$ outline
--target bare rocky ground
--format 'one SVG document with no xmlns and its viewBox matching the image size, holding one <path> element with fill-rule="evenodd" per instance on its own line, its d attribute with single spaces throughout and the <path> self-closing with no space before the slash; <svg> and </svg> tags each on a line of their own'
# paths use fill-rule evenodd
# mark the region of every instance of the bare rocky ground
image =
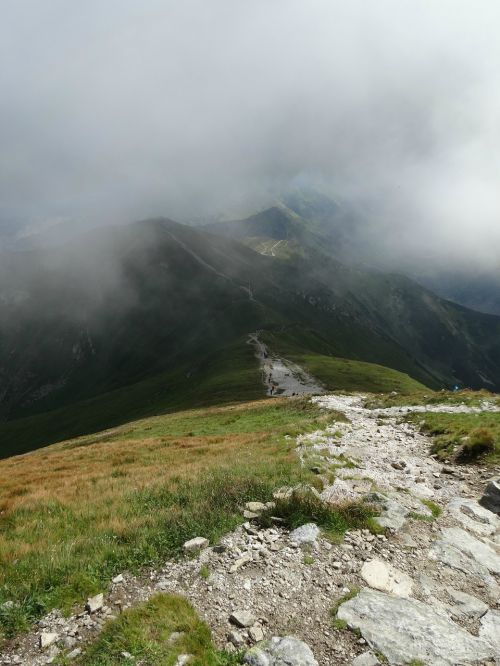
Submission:
<svg viewBox="0 0 500 666">
<path fill-rule="evenodd" d="M 429 456 L 429 440 L 400 419 L 401 411 L 364 409 L 362 396 L 326 395 L 312 398 L 325 408 L 343 411 L 351 422 L 297 438 L 298 452 L 305 464 L 314 464 L 325 483 L 322 498 L 332 502 L 362 497 L 380 506 L 380 522 L 386 533 L 377 536 L 367 531 L 348 532 L 343 543 L 331 544 L 311 527 L 295 535 L 280 528 L 260 529 L 251 520 L 215 544 L 180 562 L 168 562 L 160 569 L 135 578 L 125 572 L 114 581 L 107 596 L 94 600 L 94 613 L 83 610 L 67 619 L 54 612 L 42 620 L 34 631 L 11 644 L 0 663 L 50 664 L 61 650 L 74 655 L 95 637 L 107 619 L 161 591 L 180 593 L 187 596 L 210 627 L 218 647 L 242 650 L 268 637 L 294 635 L 309 645 L 319 666 L 378 664 L 385 657 L 391 664 L 420 663 L 436 666 L 457 664 L 500 665 L 500 518 L 477 503 L 488 480 L 498 475 L 499 469 L 442 465 Z M 331 608 L 352 590 L 361 592 L 340 605 L 335 624 Z M 434 519 L 435 506 L 422 501 L 433 501 L 444 511 Z M 40 639 L 51 643 L 41 650 Z"/>
</svg>

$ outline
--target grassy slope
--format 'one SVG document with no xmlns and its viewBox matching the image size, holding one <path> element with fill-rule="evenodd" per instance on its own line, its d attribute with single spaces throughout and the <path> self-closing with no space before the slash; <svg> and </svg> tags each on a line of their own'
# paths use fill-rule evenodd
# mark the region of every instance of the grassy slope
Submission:
<svg viewBox="0 0 500 666">
<path fill-rule="evenodd" d="M 197 373 L 187 376 L 187 369 L 180 369 L 174 373 L 166 373 L 124 388 L 61 408 L 16 420 L 0 423 L 0 457 L 23 453 L 54 442 L 112 427 L 146 416 L 164 413 L 188 407 L 230 403 L 261 398 L 264 392 L 259 367 L 252 348 L 242 340 L 220 353 L 208 358 Z"/>
<path fill-rule="evenodd" d="M 196 373 L 188 376 L 185 368 L 173 373 L 159 375 L 145 381 L 58 409 L 16 420 L 0 423 L 0 457 L 23 453 L 51 443 L 117 426 L 142 417 L 163 414 L 190 407 L 227 404 L 261 398 L 264 393 L 259 366 L 252 347 L 242 339 L 235 344 L 208 358 Z M 302 353 L 296 343 L 290 343 L 285 336 L 266 334 L 264 338 L 273 349 L 306 368 L 329 390 L 408 393 L 426 389 L 420 383 L 395 370 L 371 363 L 335 358 L 326 354 Z"/>
<path fill-rule="evenodd" d="M 335 357 L 330 354 L 326 344 L 322 350 L 320 342 L 312 335 L 308 336 L 304 331 L 300 341 L 286 334 L 275 334 L 265 333 L 262 338 L 269 344 L 270 348 L 308 370 L 312 375 L 320 381 L 327 390 L 334 391 L 360 391 L 378 393 L 388 393 L 394 391 L 405 394 L 421 391 L 432 392 L 422 384 L 404 373 L 377 364 L 354 360 Z M 316 348 L 320 353 L 309 351 L 311 347 Z"/>
<path fill-rule="evenodd" d="M 411 417 L 415 423 L 421 423 L 422 431 L 432 436 L 434 440 L 432 451 L 437 454 L 440 459 L 445 459 L 454 455 L 464 444 L 471 447 L 470 453 L 460 458 L 463 462 L 473 462 L 479 460 L 485 464 L 498 464 L 500 460 L 500 413 L 464 414 L 426 413 L 425 415 L 419 414 Z M 489 449 L 488 453 L 484 451 L 485 443 Z"/>
<path fill-rule="evenodd" d="M 316 407 L 302 399 L 277 399 L 234 406 L 197 410 L 140 421 L 112 431 L 59 444 L 0 462 L 0 603 L 12 599 L 17 604 L 0 612 L 0 622 L 7 633 L 20 629 L 51 607 L 67 607 L 102 589 L 114 574 L 125 569 L 134 569 L 179 554 L 183 541 L 202 534 L 214 542 L 225 532 L 235 527 L 242 519 L 240 507 L 246 500 L 268 500 L 277 486 L 289 484 L 310 478 L 309 472 L 300 469 L 293 449 L 295 440 L 283 437 L 315 429 L 335 419 L 335 414 L 322 414 Z"/>
<path fill-rule="evenodd" d="M 493 402 L 498 404 L 499 399 L 498 395 L 487 391 L 473 391 L 467 390 L 454 392 L 446 391 L 435 392 L 425 388 L 409 393 L 404 393 L 379 395 L 370 399 L 367 403 L 368 408 L 385 408 L 398 406 L 417 405 L 428 405 L 445 404 L 454 405 L 465 404 L 471 406 L 478 406 L 484 401 Z"/>
</svg>

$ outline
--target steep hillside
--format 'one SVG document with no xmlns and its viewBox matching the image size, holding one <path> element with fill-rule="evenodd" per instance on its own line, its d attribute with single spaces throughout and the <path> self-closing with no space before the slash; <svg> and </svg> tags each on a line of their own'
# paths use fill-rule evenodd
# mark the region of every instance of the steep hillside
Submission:
<svg viewBox="0 0 500 666">
<path fill-rule="evenodd" d="M 5 255 L 0 263 L 0 412 L 3 449 L 13 452 L 58 439 L 125 422 L 132 415 L 141 416 L 183 406 L 250 399 L 263 394 L 258 365 L 245 341 L 257 329 L 272 333 L 277 345 L 286 342 L 291 354 L 367 361 L 398 370 L 425 384 L 437 388 L 459 382 L 475 387 L 500 387 L 500 319 L 477 314 L 443 301 L 410 281 L 394 276 L 370 274 L 344 267 L 320 248 L 319 236 L 298 218 L 276 209 L 257 218 L 258 233 L 268 233 L 268 239 L 284 234 L 301 249 L 284 257 L 261 255 L 234 239 L 161 219 L 92 232 L 63 247 Z M 255 218 L 240 224 L 241 233 L 256 224 Z"/>
</svg>

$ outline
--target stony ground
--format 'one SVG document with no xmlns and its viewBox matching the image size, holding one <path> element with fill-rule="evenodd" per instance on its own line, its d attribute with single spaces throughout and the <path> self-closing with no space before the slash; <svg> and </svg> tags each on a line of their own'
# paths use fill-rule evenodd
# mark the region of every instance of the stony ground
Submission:
<svg viewBox="0 0 500 666">
<path fill-rule="evenodd" d="M 348 533 L 343 544 L 331 544 L 310 527 L 301 543 L 301 534 L 290 534 L 278 527 L 260 530 L 251 520 L 213 547 L 208 547 L 192 559 L 166 563 L 163 568 L 138 578 L 125 573 L 114 581 L 107 597 L 95 600 L 95 612 L 84 611 L 66 619 L 53 612 L 35 630 L 11 645 L 0 663 L 49 664 L 60 650 L 75 654 L 88 641 L 93 639 L 106 619 L 162 590 L 185 594 L 212 629 L 216 645 L 237 650 L 271 636 L 294 635 L 309 644 L 319 666 L 376 664 L 382 652 L 392 664 L 422 663 L 434 666 L 457 664 L 500 664 L 500 518 L 477 503 L 488 480 L 499 475 L 499 470 L 439 463 L 429 456 L 429 440 L 399 418 L 404 411 L 364 409 L 362 396 L 327 395 L 313 398 L 325 408 L 343 411 L 351 422 L 298 438 L 298 452 L 305 464 L 312 465 L 326 483 L 322 496 L 327 502 L 362 497 L 380 506 L 380 523 L 386 534 L 375 535 L 365 531 Z M 353 590 L 362 592 L 340 605 L 336 622 L 331 612 L 336 602 Z M 442 508 L 442 514 L 435 518 L 436 508 L 429 500 Z M 40 639 L 52 644 L 40 650 Z"/>
</svg>

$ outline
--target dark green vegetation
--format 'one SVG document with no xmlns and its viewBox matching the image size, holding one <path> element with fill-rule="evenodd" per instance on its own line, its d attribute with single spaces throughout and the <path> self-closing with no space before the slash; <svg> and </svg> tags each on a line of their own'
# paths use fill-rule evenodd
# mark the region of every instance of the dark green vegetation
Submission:
<svg viewBox="0 0 500 666">
<path fill-rule="evenodd" d="M 229 666 L 240 663 L 239 656 L 218 651 L 213 646 L 209 629 L 206 624 L 200 621 L 191 605 L 184 598 L 172 595 L 159 594 L 134 609 L 125 611 L 118 619 L 108 623 L 96 641 L 76 663 L 82 666 L 113 666 L 124 662 L 122 652 L 128 652 L 134 658 L 129 661 L 137 660 L 149 666 L 174 666 L 179 655 L 190 654 L 194 658 L 189 662 L 195 666 Z M 175 633 L 183 634 L 174 640 L 168 640 Z"/>
<path fill-rule="evenodd" d="M 212 543 L 243 521 L 242 507 L 247 500 L 270 500 L 276 487 L 317 482 L 317 478 L 301 467 L 294 451 L 296 434 L 324 427 L 342 416 L 322 411 L 304 399 L 278 399 L 231 406 L 196 410 L 143 420 L 109 431 L 54 445 L 29 454 L 0 461 L 0 628 L 8 636 L 24 628 L 53 607 L 67 609 L 94 593 L 102 591 L 114 575 L 125 570 L 136 571 L 182 553 L 182 543 L 195 536 L 205 536 Z M 347 506 L 330 515 L 304 500 L 287 508 L 290 525 L 302 518 L 317 518 L 327 528 L 340 533 L 352 524 L 361 525 L 370 514 L 369 506 L 362 511 Z M 15 602 L 11 607 L 1 606 L 6 600 Z"/>
<path fill-rule="evenodd" d="M 424 422 L 421 428 L 423 432 L 433 437 L 432 453 L 434 453 L 442 460 L 455 457 L 458 462 L 467 463 L 477 461 L 494 464 L 500 462 L 500 414 L 496 413 L 466 414 L 444 414 L 426 413 Z M 423 414 L 410 417 L 416 422 L 421 422 Z"/>
<path fill-rule="evenodd" d="M 440 299 L 404 277 L 360 270 L 341 264 L 329 250 L 334 242 L 324 217 L 326 201 L 290 200 L 293 210 L 276 207 L 246 220 L 210 228 L 225 232 L 226 237 L 163 219 L 93 231 L 61 248 L 19 252 L 0 258 L 0 434 L 2 454 L 7 455 L 153 414 L 160 414 L 189 406 L 227 403 L 255 398 L 263 394 L 256 360 L 246 342 L 249 334 L 262 329 L 276 348 L 290 351 L 290 357 L 304 362 L 327 386 L 347 390 L 417 391 L 417 383 L 436 389 L 459 382 L 472 387 L 500 387 L 500 318 L 475 313 Z M 378 368 L 357 365 L 361 361 L 397 370 L 407 377 Z"/>
</svg>

